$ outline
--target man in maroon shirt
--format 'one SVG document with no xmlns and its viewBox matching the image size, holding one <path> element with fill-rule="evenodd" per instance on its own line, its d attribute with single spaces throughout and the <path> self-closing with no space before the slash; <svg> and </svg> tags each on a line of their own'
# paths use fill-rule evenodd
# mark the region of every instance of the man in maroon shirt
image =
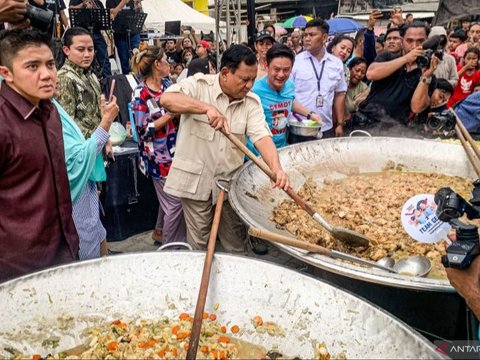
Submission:
<svg viewBox="0 0 480 360">
<path fill-rule="evenodd" d="M 76 260 L 78 252 L 78 237 L 71 215 L 72 209 L 69 185 L 66 171 L 61 122 L 58 112 L 49 99 L 53 96 L 57 79 L 55 64 L 48 37 L 35 31 L 13 30 L 0 33 L 0 74 L 4 79 L 0 89 L 0 282 L 47 267 Z"/>
</svg>

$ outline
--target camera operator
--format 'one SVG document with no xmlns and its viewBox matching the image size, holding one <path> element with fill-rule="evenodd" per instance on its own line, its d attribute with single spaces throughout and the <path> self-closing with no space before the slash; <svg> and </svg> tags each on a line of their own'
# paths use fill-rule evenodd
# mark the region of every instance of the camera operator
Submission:
<svg viewBox="0 0 480 360">
<path fill-rule="evenodd" d="M 478 256 L 467 269 L 463 269 L 461 270 L 450 267 L 446 269 L 447 276 L 450 283 L 465 300 L 468 306 L 473 312 L 478 320 L 480 317 L 480 257 Z"/>
<path fill-rule="evenodd" d="M 416 59 L 424 54 L 422 44 L 427 40 L 428 30 L 423 23 L 415 22 L 400 29 L 390 30 L 387 35 L 386 51 L 378 56 L 368 69 L 367 78 L 373 81 L 370 94 L 363 104 L 361 104 L 360 109 L 352 119 L 353 128 L 365 128 L 376 134 L 393 136 L 403 132 L 403 125 L 409 117 L 411 99 L 422 74 L 422 70 L 417 64 Z M 394 37 L 395 41 L 390 42 L 390 37 Z"/>
<path fill-rule="evenodd" d="M 435 194 L 434 200 L 437 205 L 435 212 L 439 220 L 451 224 L 453 231 L 447 236 L 452 241 L 446 248 L 446 254 L 441 256 L 441 261 L 445 268 L 450 283 L 465 300 L 468 306 L 478 320 L 480 317 L 480 258 L 480 239 L 478 226 L 472 223 L 465 222 L 462 218 L 465 215 L 469 220 L 480 219 L 480 180 L 478 179 L 473 182 L 473 188 L 471 192 L 471 199 L 468 201 L 449 187 L 439 188 Z M 479 323 L 468 321 L 468 325 L 471 329 L 475 337 L 478 336 L 478 330 L 473 328 Z"/>
<path fill-rule="evenodd" d="M 433 75 L 437 68 L 440 61 L 435 55 L 432 55 L 429 68 L 424 71 L 416 88 L 411 101 L 411 108 L 413 113 L 416 114 L 414 121 L 408 125 L 418 128 L 419 132 L 425 135 L 437 135 L 447 133 L 451 131 L 455 125 L 455 118 L 447 109 L 447 103 L 453 92 L 453 86 L 445 79 L 438 79 Z"/>
</svg>

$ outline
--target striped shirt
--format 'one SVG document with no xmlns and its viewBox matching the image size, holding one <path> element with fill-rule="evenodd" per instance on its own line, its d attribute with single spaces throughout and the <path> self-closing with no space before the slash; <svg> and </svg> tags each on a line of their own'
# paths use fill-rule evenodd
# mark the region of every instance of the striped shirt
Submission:
<svg viewBox="0 0 480 360">
<path fill-rule="evenodd" d="M 106 239 L 106 231 L 100 220 L 99 207 L 99 200 L 96 183 L 89 180 L 87 184 L 76 201 L 73 204 L 72 216 L 80 239 L 79 250 L 79 256 L 80 260 L 85 260 L 100 257 L 100 243 Z M 91 138 L 85 141 L 95 141 L 97 154 L 101 152 L 109 138 L 109 134 L 103 129 L 98 127 L 94 132 Z"/>
</svg>

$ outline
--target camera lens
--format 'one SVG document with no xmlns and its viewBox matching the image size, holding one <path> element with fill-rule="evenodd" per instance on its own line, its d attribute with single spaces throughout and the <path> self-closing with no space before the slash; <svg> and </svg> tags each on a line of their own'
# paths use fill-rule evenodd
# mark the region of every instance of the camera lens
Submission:
<svg viewBox="0 0 480 360">
<path fill-rule="evenodd" d="M 430 61 L 429 57 L 425 56 L 418 56 L 416 60 L 417 66 L 420 68 L 427 68 L 429 65 Z"/>
<path fill-rule="evenodd" d="M 54 14 L 52 11 L 39 8 L 31 5 L 27 3 L 26 8 L 26 18 L 30 19 L 31 25 L 36 28 L 44 32 L 48 32 L 53 22 L 53 18 Z"/>
<path fill-rule="evenodd" d="M 434 115 L 433 115 L 429 117 L 426 124 L 432 130 L 440 130 L 442 127 L 444 123 L 442 120 L 442 118 Z"/>
</svg>

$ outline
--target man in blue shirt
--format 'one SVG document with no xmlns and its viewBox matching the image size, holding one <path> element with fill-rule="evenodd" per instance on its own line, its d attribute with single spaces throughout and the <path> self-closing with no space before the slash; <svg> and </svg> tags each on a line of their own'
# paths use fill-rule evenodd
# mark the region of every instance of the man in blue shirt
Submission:
<svg viewBox="0 0 480 360">
<path fill-rule="evenodd" d="M 480 92 L 476 91 L 470 95 L 462 101 L 455 106 L 455 112 L 469 132 L 474 133 L 480 133 Z"/>
<path fill-rule="evenodd" d="M 252 90 L 260 99 L 267 123 L 272 133 L 274 142 L 276 147 L 280 148 L 287 145 L 287 133 L 288 117 L 292 111 L 301 115 L 312 121 L 321 122 L 321 117 L 317 114 L 312 112 L 300 104 L 295 99 L 295 87 L 293 81 L 289 79 L 293 66 L 295 55 L 293 51 L 284 45 L 275 45 L 266 53 L 267 69 L 267 74 L 255 83 Z M 247 145 L 249 149 L 257 155 L 259 154 L 249 139 L 247 139 Z"/>
</svg>

